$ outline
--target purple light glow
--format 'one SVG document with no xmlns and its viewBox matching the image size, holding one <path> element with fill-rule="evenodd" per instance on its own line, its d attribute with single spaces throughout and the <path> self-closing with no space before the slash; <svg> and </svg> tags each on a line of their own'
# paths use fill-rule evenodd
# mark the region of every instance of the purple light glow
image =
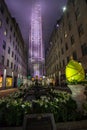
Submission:
<svg viewBox="0 0 87 130">
<path fill-rule="evenodd" d="M 43 68 L 44 60 L 44 56 L 43 52 L 44 52 L 42 41 L 42 24 L 41 9 L 40 4 L 38 1 L 37 4 L 36 2 L 34 6 L 33 4 L 31 19 L 31 32 L 30 36 L 31 40 L 29 44 L 30 52 L 30 65 L 32 76 L 37 76 L 35 75 L 42 76 L 43 74 Z"/>
</svg>

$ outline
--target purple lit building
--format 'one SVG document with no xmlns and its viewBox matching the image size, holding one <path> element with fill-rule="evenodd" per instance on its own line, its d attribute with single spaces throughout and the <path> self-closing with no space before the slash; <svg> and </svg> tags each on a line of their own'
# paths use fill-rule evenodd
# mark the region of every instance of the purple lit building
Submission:
<svg viewBox="0 0 87 130">
<path fill-rule="evenodd" d="M 44 49 L 42 41 L 42 22 L 41 11 L 41 7 L 39 1 L 36 0 L 33 5 L 32 9 L 31 20 L 30 35 L 29 50 L 29 61 L 30 73 L 32 77 L 38 76 L 39 77 L 43 76 L 44 70 Z"/>
</svg>

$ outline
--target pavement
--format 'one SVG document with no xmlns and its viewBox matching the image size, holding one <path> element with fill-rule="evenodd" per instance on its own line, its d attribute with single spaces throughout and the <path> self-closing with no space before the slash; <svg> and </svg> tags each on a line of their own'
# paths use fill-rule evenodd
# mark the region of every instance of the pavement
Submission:
<svg viewBox="0 0 87 130">
<path fill-rule="evenodd" d="M 0 90 L 0 98 L 3 97 L 5 97 L 14 92 L 18 91 L 18 88 L 9 88 L 11 89 Z"/>
</svg>

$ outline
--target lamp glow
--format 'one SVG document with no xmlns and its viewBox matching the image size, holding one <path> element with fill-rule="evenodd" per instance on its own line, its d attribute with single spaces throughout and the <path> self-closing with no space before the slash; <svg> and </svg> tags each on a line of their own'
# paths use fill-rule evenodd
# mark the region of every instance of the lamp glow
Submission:
<svg viewBox="0 0 87 130">
<path fill-rule="evenodd" d="M 78 81 L 76 82 L 83 81 L 85 78 L 85 73 L 83 68 L 81 64 L 80 64 L 76 61 L 74 60 L 70 60 L 67 66 L 66 67 L 65 74 L 66 72 L 66 78 L 69 82 Z"/>
</svg>

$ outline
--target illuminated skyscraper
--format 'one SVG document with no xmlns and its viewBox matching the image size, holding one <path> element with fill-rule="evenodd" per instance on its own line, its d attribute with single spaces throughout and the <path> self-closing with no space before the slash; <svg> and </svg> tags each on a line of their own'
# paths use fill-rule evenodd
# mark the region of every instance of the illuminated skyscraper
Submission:
<svg viewBox="0 0 87 130">
<path fill-rule="evenodd" d="M 42 22 L 41 11 L 41 7 L 39 1 L 36 0 L 34 4 L 32 9 L 31 20 L 31 24 L 30 35 L 29 50 L 29 63 L 31 76 L 34 76 L 35 78 L 36 75 L 41 76 L 43 75 L 44 67 L 44 50 L 42 40 Z"/>
</svg>

